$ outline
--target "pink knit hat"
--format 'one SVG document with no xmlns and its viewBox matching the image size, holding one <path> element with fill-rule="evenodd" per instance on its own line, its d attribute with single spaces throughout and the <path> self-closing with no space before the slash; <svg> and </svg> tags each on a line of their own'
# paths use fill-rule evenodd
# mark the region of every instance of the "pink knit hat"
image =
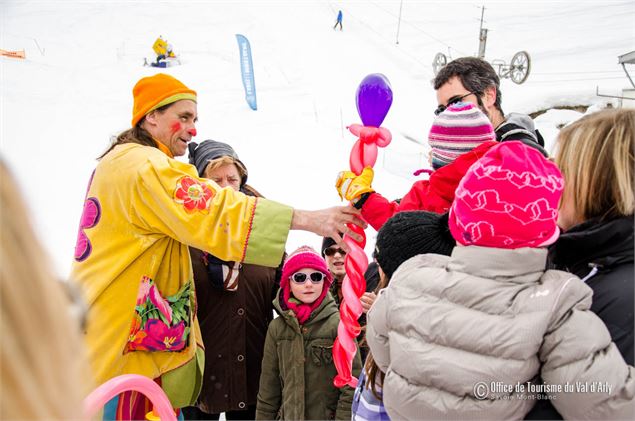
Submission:
<svg viewBox="0 0 635 421">
<path fill-rule="evenodd" d="M 319 306 L 328 292 L 333 279 L 329 271 L 325 261 L 314 249 L 308 246 L 302 246 L 290 254 L 287 258 L 283 266 L 280 283 L 280 287 L 282 292 L 280 298 L 284 308 L 292 309 L 301 324 L 308 320 L 313 310 Z M 323 289 L 321 294 L 315 302 L 310 304 L 296 303 L 290 300 L 291 296 L 289 283 L 291 275 L 304 268 L 312 268 L 325 274 Z"/>
<path fill-rule="evenodd" d="M 306 268 L 310 268 L 318 270 L 326 275 L 325 281 L 330 285 L 332 281 L 332 276 L 328 270 L 325 260 L 310 246 L 302 246 L 291 253 L 287 258 L 283 266 L 280 284 L 281 288 L 283 288 L 288 285 L 289 279 L 292 275 L 301 269 Z"/>
<path fill-rule="evenodd" d="M 496 137 L 492 126 L 487 116 L 474 104 L 460 102 L 449 106 L 440 114 L 436 117 L 430 130 L 428 138 L 432 151 L 432 165 L 435 170 L 454 161 L 459 156 L 470 151 L 486 141 L 495 141 Z"/>
<path fill-rule="evenodd" d="M 457 242 L 464 245 L 474 245 L 486 247 L 513 249 L 524 247 L 543 247 L 553 243 L 558 238 L 560 230 L 557 226 L 558 206 L 564 184 L 562 176 L 555 164 L 545 158 L 536 150 L 518 141 L 509 141 L 494 146 L 479 160 L 472 165 L 457 187 L 454 201 L 450 209 L 449 220 L 450 231 Z"/>
</svg>

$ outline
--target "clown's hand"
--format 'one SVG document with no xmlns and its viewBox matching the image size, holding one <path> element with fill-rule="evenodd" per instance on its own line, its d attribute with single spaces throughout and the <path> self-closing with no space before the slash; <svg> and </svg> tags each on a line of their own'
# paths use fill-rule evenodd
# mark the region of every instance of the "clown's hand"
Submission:
<svg viewBox="0 0 635 421">
<path fill-rule="evenodd" d="M 354 204 L 359 200 L 364 193 L 370 193 L 374 192 L 371 185 L 375 173 L 371 167 L 366 167 L 359 176 L 351 171 L 343 171 L 339 173 L 336 182 L 336 188 L 341 199 L 345 199 Z"/>
</svg>

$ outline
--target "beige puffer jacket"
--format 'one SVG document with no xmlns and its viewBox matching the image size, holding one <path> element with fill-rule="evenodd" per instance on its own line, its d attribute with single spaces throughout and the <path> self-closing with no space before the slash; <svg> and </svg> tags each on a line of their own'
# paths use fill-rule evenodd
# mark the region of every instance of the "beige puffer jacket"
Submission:
<svg viewBox="0 0 635 421">
<path fill-rule="evenodd" d="M 602 321 L 590 310 L 592 290 L 572 274 L 559 271 L 544 271 L 547 250 L 526 248 L 511 250 L 467 246 L 455 248 L 451 257 L 430 254 L 415 256 L 401 265 L 388 286 L 379 296 L 368 314 L 367 339 L 376 362 L 385 373 L 383 402 L 392 419 L 522 419 L 538 399 L 537 388 L 555 387 L 546 394 L 565 419 L 635 419 L 635 370 L 624 362 Z"/>
</svg>

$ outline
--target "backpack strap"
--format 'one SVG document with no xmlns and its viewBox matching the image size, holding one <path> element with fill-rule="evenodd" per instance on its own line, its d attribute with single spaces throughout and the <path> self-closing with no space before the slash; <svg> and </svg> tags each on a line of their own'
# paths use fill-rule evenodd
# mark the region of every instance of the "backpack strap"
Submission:
<svg viewBox="0 0 635 421">
<path fill-rule="evenodd" d="M 498 142 L 513 141 L 519 141 L 539 151 L 543 156 L 548 157 L 548 154 L 544 148 L 544 140 L 537 130 L 533 133 L 525 128 L 512 122 L 505 122 L 495 130 L 496 136 Z"/>
<path fill-rule="evenodd" d="M 533 140 L 534 142 L 539 143 L 536 135 L 523 127 L 514 123 L 510 122 L 506 122 L 499 126 L 496 131 L 497 141 L 502 142 L 508 140 L 513 140 L 509 137 L 512 136 L 514 140 L 519 140 L 522 138 L 529 138 L 529 140 Z"/>
</svg>

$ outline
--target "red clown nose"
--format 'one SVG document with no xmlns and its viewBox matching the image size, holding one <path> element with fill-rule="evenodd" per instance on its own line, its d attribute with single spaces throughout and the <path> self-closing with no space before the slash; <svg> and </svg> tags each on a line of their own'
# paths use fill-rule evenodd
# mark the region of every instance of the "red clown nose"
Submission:
<svg viewBox="0 0 635 421">
<path fill-rule="evenodd" d="M 191 136 L 195 137 L 197 134 L 197 132 L 195 128 L 193 128 L 188 131 L 188 132 Z"/>
</svg>

